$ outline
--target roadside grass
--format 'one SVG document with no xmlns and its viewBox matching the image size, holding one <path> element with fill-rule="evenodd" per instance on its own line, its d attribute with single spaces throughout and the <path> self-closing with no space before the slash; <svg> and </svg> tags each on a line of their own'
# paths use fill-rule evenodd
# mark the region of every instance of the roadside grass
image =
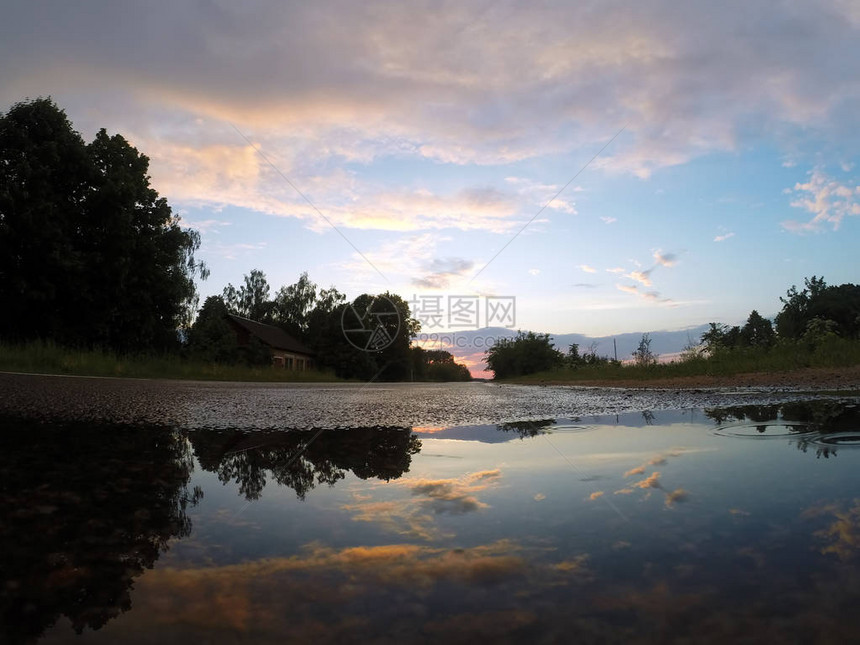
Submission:
<svg viewBox="0 0 860 645">
<path fill-rule="evenodd" d="M 297 382 L 337 382 L 342 381 L 331 372 L 312 370 L 300 372 L 265 366 L 260 367 L 221 365 L 189 360 L 173 355 L 141 355 L 121 356 L 108 352 L 96 350 L 78 350 L 62 347 L 50 342 L 37 341 L 22 345 L 0 344 L 0 371 L 88 376 L 226 381 Z"/>
<path fill-rule="evenodd" d="M 799 343 L 779 345 L 769 350 L 751 349 L 721 352 L 709 357 L 699 356 L 682 360 L 645 366 L 630 364 L 607 364 L 558 369 L 507 379 L 510 382 L 522 383 L 632 380 L 645 382 L 654 380 L 702 376 L 730 376 L 749 373 L 770 373 L 785 372 L 805 368 L 830 368 L 847 367 L 860 364 L 860 341 L 837 338 L 830 339 L 815 346 Z"/>
</svg>

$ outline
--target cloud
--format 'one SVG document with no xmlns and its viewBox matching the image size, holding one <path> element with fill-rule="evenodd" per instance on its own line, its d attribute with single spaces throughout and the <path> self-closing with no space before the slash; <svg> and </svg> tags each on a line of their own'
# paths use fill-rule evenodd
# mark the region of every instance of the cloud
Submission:
<svg viewBox="0 0 860 645">
<path fill-rule="evenodd" d="M 541 493 L 537 493 L 534 497 L 535 501 L 542 501 L 546 499 L 546 495 Z"/>
<path fill-rule="evenodd" d="M 471 272 L 475 265 L 473 261 L 460 258 L 450 258 L 446 259 L 434 259 L 426 267 L 432 272 L 420 278 L 413 278 L 412 285 L 428 289 L 445 289 L 450 285 L 452 280 L 463 277 Z"/>
<path fill-rule="evenodd" d="M 530 275 L 535 276 L 539 275 L 541 273 L 540 269 L 534 268 L 530 269 L 529 268 L 528 272 Z"/>
<path fill-rule="evenodd" d="M 632 271 L 624 276 L 638 282 L 647 287 L 649 287 L 653 285 L 650 275 L 653 269 L 642 271 Z"/>
<path fill-rule="evenodd" d="M 17 3 L 4 18 L 18 27 L 0 42 L 0 100 L 7 104 L 24 97 L 53 94 L 85 132 L 102 125 L 130 134 L 152 158 L 158 188 L 172 200 L 228 203 L 310 219 L 313 211 L 293 196 L 286 202 L 265 197 L 283 192 L 283 183 L 232 129 L 232 123 L 265 151 L 278 152 L 277 165 L 304 190 L 334 165 L 406 158 L 452 164 L 503 164 L 550 155 L 594 153 L 627 123 L 627 130 L 592 166 L 642 176 L 716 151 L 737 150 L 741 136 L 776 136 L 788 147 L 812 131 L 831 148 L 857 149 L 857 90 L 852 67 L 843 63 L 859 56 L 851 3 L 776 6 L 754 4 L 715 15 L 707 2 L 692 2 L 680 13 L 672 2 L 573 8 L 555 4 L 487 9 L 463 3 L 432 12 L 426 3 L 397 7 L 377 2 L 281 5 L 273 0 L 257 2 L 253 13 L 229 4 L 207 14 L 184 2 L 122 8 L 103 0 L 84 13 L 65 3 L 55 7 L 48 22 L 36 3 Z M 327 189 L 308 190 L 311 200 L 345 225 L 397 227 L 444 226 L 419 206 L 390 208 L 380 188 L 378 200 L 363 193 L 354 211 L 335 201 L 351 188 L 330 182 Z M 493 215 L 472 223 L 469 210 L 453 207 L 440 220 L 466 226 L 501 226 Z M 152 37 L 152 22 L 170 26 L 169 37 Z M 573 213 L 573 205 L 560 201 L 551 207 Z"/>
<path fill-rule="evenodd" d="M 589 497 L 590 500 L 595 500 L 604 495 L 604 491 L 594 491 L 596 492 L 591 493 Z"/>
<path fill-rule="evenodd" d="M 658 265 L 666 267 L 672 267 L 678 263 L 677 256 L 673 253 L 664 253 L 660 250 L 658 250 L 653 253 L 653 256 Z"/>
<path fill-rule="evenodd" d="M 220 257 L 224 259 L 231 260 L 237 259 L 240 256 L 245 256 L 264 249 L 267 247 L 267 242 L 243 243 L 235 243 L 227 244 L 219 242 L 211 242 L 206 244 L 202 251 L 203 255 L 211 255 Z"/>
<path fill-rule="evenodd" d="M 817 169 L 811 172 L 809 181 L 795 184 L 793 191 L 796 195 L 794 200 L 789 203 L 792 207 L 804 210 L 814 216 L 806 221 L 787 220 L 781 223 L 785 229 L 795 233 L 816 232 L 828 225 L 835 231 L 839 229 L 845 217 L 860 215 L 860 186 L 841 183 L 831 178 L 822 171 Z"/>
<path fill-rule="evenodd" d="M 616 288 L 621 291 L 634 295 L 651 302 L 658 302 L 662 304 L 673 304 L 672 300 L 668 298 L 660 299 L 660 293 L 654 290 L 646 291 L 642 291 L 635 285 L 630 285 L 616 284 Z"/>
<path fill-rule="evenodd" d="M 729 232 L 727 233 L 718 235 L 714 237 L 713 241 L 716 242 L 722 242 L 735 236 L 735 232 Z"/>
<path fill-rule="evenodd" d="M 573 286 L 579 288 L 596 288 L 598 285 L 594 283 L 586 283 L 581 282 L 577 283 L 574 283 Z"/>
<path fill-rule="evenodd" d="M 581 270 L 587 273 L 596 273 L 597 271 L 598 270 L 586 264 L 582 264 L 578 266 Z"/>
<path fill-rule="evenodd" d="M 626 269 L 618 267 L 613 267 L 615 268 L 609 268 L 605 271 L 616 274 L 624 273 Z"/>
<path fill-rule="evenodd" d="M 611 224 L 617 222 L 617 218 L 609 216 L 601 216 L 600 218 L 603 222 L 607 224 Z"/>
<path fill-rule="evenodd" d="M 629 470 L 624 473 L 623 477 L 627 477 L 636 474 L 643 474 L 645 470 L 645 466 L 639 466 L 633 468 Z"/>
</svg>

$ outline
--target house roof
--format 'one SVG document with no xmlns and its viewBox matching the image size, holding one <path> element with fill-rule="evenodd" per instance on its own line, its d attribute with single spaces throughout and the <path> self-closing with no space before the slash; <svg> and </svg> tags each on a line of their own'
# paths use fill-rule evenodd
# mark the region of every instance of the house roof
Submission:
<svg viewBox="0 0 860 645">
<path fill-rule="evenodd" d="M 237 325 L 243 328 L 264 343 L 275 349 L 280 349 L 292 352 L 305 354 L 311 356 L 315 355 L 313 351 L 309 349 L 289 334 L 280 328 L 255 321 L 232 314 L 228 314 L 228 319 Z"/>
</svg>

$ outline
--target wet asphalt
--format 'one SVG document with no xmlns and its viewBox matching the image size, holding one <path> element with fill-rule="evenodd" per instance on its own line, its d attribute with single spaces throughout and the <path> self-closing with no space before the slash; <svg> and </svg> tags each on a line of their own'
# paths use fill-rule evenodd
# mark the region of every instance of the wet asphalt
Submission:
<svg viewBox="0 0 860 645">
<path fill-rule="evenodd" d="M 0 373 L 0 413 L 48 421 L 63 419 L 88 420 L 118 423 L 179 427 L 188 429 L 225 428 L 252 430 L 378 427 L 444 427 L 592 416 L 647 411 L 713 408 L 740 405 L 765 405 L 830 396 L 797 391 L 762 388 L 680 390 L 657 390 L 552 386 L 501 385 L 481 382 L 465 383 L 286 384 L 124 379 L 35 375 Z"/>
</svg>

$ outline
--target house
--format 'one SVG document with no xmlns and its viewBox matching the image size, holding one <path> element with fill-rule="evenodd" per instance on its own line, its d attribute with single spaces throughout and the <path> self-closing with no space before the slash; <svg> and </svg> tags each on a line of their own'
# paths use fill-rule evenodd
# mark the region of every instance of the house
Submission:
<svg viewBox="0 0 860 645">
<path fill-rule="evenodd" d="M 274 366 L 292 370 L 303 371 L 314 367 L 314 353 L 285 331 L 277 327 L 261 323 L 229 313 L 226 319 L 237 335 L 237 344 L 241 347 L 247 347 L 254 337 L 270 349 Z"/>
</svg>

